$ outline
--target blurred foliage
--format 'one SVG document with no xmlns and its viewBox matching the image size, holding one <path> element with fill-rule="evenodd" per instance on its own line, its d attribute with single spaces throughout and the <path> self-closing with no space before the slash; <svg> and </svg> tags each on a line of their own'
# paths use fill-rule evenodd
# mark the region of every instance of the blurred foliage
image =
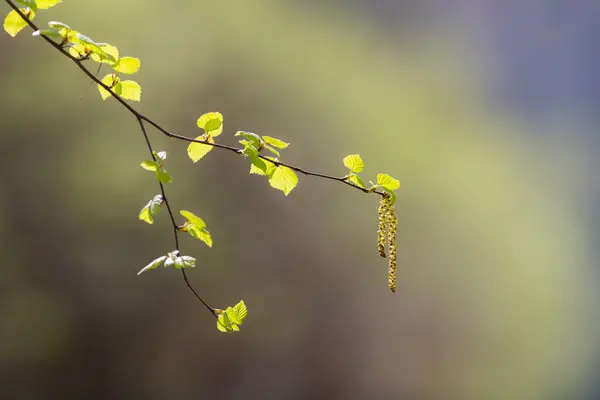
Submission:
<svg viewBox="0 0 600 400">
<path fill-rule="evenodd" d="M 2 392 L 25 398 L 72 397 L 99 398 L 186 398 L 194 396 L 228 398 L 428 398 L 545 399 L 552 395 L 574 398 L 584 386 L 593 357 L 595 327 L 583 302 L 593 295 L 590 271 L 585 270 L 588 227 L 574 215 L 570 201 L 559 193 L 541 155 L 519 134 L 527 128 L 487 108 L 468 54 L 438 46 L 426 30 L 391 41 L 372 32 L 359 15 L 271 0 L 233 2 L 196 2 L 172 8 L 161 2 L 131 1 L 126 7 L 139 10 L 134 24 L 120 1 L 88 2 L 66 2 L 48 13 L 101 41 L 120 44 L 120 49 L 145 61 L 137 76 L 146 94 L 139 108 L 173 130 L 193 137 L 198 114 L 219 109 L 229 121 L 221 140 L 234 145 L 239 127 L 294 143 L 288 162 L 342 176 L 344 155 L 359 152 L 366 162 L 365 174 L 384 169 L 403 181 L 395 207 L 398 218 L 398 283 L 394 297 L 384 288 L 385 268 L 376 252 L 377 200 L 339 185 L 307 178 L 287 199 L 248 175 L 247 164 L 226 154 L 213 154 L 198 164 L 189 163 L 184 144 L 172 142 L 153 132 L 157 147 L 170 152 L 169 169 L 182 184 L 169 186 L 171 201 L 178 207 L 197 211 L 210 222 L 215 245 L 211 250 L 191 238 L 182 241 L 185 252 L 198 260 L 190 278 L 214 304 L 232 304 L 239 295 L 254 310 L 241 335 L 223 335 L 206 325 L 210 317 L 187 292 L 177 271 L 167 270 L 135 277 L 157 249 L 170 247 L 167 218 L 160 214 L 151 230 L 135 217 L 156 187 L 134 160 L 145 159 L 146 151 L 134 120 L 116 105 L 88 94 L 79 102 L 88 84 L 84 76 L 41 41 L 26 36 L 0 38 L 2 85 L 0 142 L 4 190 L 0 193 L 1 287 L 0 365 L 8 372 L 2 379 Z"/>
</svg>

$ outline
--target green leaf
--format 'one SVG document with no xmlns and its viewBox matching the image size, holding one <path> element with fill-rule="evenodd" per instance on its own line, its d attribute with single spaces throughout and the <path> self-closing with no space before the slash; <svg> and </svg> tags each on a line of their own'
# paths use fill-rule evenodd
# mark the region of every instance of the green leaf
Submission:
<svg viewBox="0 0 600 400">
<path fill-rule="evenodd" d="M 396 179 L 386 174 L 377 174 L 377 185 L 381 186 L 382 187 L 391 191 L 393 191 L 399 188 L 400 184 L 399 180 Z"/>
<path fill-rule="evenodd" d="M 167 256 L 163 256 L 154 260 L 147 265 L 138 272 L 137 275 L 139 275 L 146 271 L 155 269 L 162 263 L 167 259 Z"/>
<path fill-rule="evenodd" d="M 139 219 L 149 224 L 153 224 L 154 218 L 160 211 L 160 206 L 162 205 L 163 199 L 162 195 L 158 194 L 153 199 L 148 202 L 144 208 L 140 211 L 139 215 Z"/>
<path fill-rule="evenodd" d="M 129 74 L 133 74 L 139 71 L 141 63 L 139 59 L 137 58 L 127 56 L 119 59 L 118 60 L 115 67 L 115 70 L 121 73 Z"/>
<path fill-rule="evenodd" d="M 9 12 L 4 21 L 4 29 L 10 36 L 15 37 L 21 30 L 27 26 L 27 22 L 14 10 Z M 33 20 L 35 15 L 35 11 L 30 8 L 21 8 L 21 10 L 29 20 Z"/>
<path fill-rule="evenodd" d="M 263 170 L 260 165 L 256 165 L 253 161 L 250 169 L 250 173 L 253 174 L 264 176 L 271 176 L 275 170 L 276 166 L 276 165 L 269 161 L 262 159 L 258 159 L 261 161 L 266 165 L 266 169 Z"/>
<path fill-rule="evenodd" d="M 108 64 L 112 66 L 116 63 L 119 58 L 119 53 L 118 48 L 114 46 L 107 43 L 98 43 L 97 46 L 102 50 L 104 54 L 92 53 L 90 57 L 96 62 Z"/>
<path fill-rule="evenodd" d="M 364 183 L 358 175 L 351 175 L 346 179 L 357 186 L 358 186 L 362 188 L 366 188 L 365 184 Z"/>
<path fill-rule="evenodd" d="M 114 86 L 118 84 L 120 80 L 115 74 L 108 74 L 102 78 L 101 82 L 110 88 L 114 88 Z M 103 101 L 104 100 L 105 100 L 112 95 L 112 94 L 103 87 L 100 85 L 98 85 L 98 89 L 101 95 Z"/>
<path fill-rule="evenodd" d="M 268 145 L 265 145 L 264 148 L 265 148 L 272 153 L 278 157 L 280 157 L 280 155 L 279 151 L 278 151 L 272 147 Z"/>
<path fill-rule="evenodd" d="M 59 29 L 71 30 L 70 26 L 58 21 L 50 21 L 49 23 L 48 21 L 48 26 L 52 28 Z"/>
<path fill-rule="evenodd" d="M 163 168 L 161 168 L 156 171 L 156 173 L 157 179 L 163 184 L 167 184 L 171 182 L 172 182 L 172 178 L 170 174 Z"/>
<path fill-rule="evenodd" d="M 212 247 L 213 243 L 212 237 L 210 233 L 206 228 L 206 223 L 199 217 L 189 211 L 185 210 L 181 210 L 180 212 L 188 221 L 184 227 L 185 232 L 186 231 L 193 237 L 204 242 L 208 247 Z"/>
<path fill-rule="evenodd" d="M 212 150 L 213 146 L 208 145 L 195 142 L 191 142 L 187 150 L 189 158 L 194 162 L 197 162 Z M 210 143 L 214 143 L 214 139 L 211 136 L 204 135 L 196 137 L 195 140 L 202 141 Z"/>
<path fill-rule="evenodd" d="M 247 310 L 245 303 L 242 299 L 240 302 L 236 304 L 233 308 L 234 310 L 238 315 L 242 322 L 246 317 L 248 313 Z"/>
<path fill-rule="evenodd" d="M 189 268 L 194 268 L 196 265 L 196 260 L 194 257 L 188 256 L 183 256 L 175 258 L 174 263 L 176 269 Z"/>
<path fill-rule="evenodd" d="M 136 82 L 131 80 L 120 81 L 120 87 L 121 91 L 120 95 L 122 98 L 139 102 L 141 98 L 141 89 L 140 85 Z"/>
<path fill-rule="evenodd" d="M 38 6 L 35 0 L 15 0 L 15 2 L 21 5 L 34 11 L 37 11 Z"/>
<path fill-rule="evenodd" d="M 38 8 L 43 9 L 47 9 L 52 7 L 62 2 L 61 0 L 36 0 L 36 1 Z"/>
<path fill-rule="evenodd" d="M 213 243 L 212 237 L 208 230 L 205 228 L 198 228 L 192 225 L 186 228 L 189 234 L 193 237 L 205 243 L 208 247 L 212 247 Z"/>
<path fill-rule="evenodd" d="M 298 183 L 298 178 L 294 172 L 294 171 L 287 167 L 281 165 L 276 167 L 272 174 L 270 175 L 269 180 L 270 185 L 274 188 L 282 191 L 286 196 L 295 188 Z"/>
<path fill-rule="evenodd" d="M 242 324 L 247 315 L 247 309 L 245 304 L 243 300 L 237 304 L 233 307 L 229 307 L 225 310 L 217 310 L 218 314 L 219 313 L 217 321 L 217 328 L 222 332 L 232 332 L 240 330 L 239 325 L 243 325 Z"/>
<path fill-rule="evenodd" d="M 215 137 L 221 134 L 223 130 L 223 117 L 221 113 L 217 112 L 211 112 L 204 114 L 198 118 L 197 122 L 197 126 L 202 129 L 208 134 L 213 137 Z"/>
<path fill-rule="evenodd" d="M 238 325 L 242 324 L 242 321 L 232 307 L 228 307 L 225 311 L 226 312 L 228 317 L 232 324 L 234 324 Z"/>
<path fill-rule="evenodd" d="M 264 142 L 260 136 L 251 132 L 239 131 L 237 132 L 236 132 L 235 136 L 240 136 L 244 137 L 247 141 L 248 142 L 242 141 L 239 142 L 244 145 L 247 145 L 244 143 L 248 143 L 256 149 L 258 150 L 264 143 Z"/>
<path fill-rule="evenodd" d="M 205 222 L 202 219 L 191 212 L 186 210 L 181 210 L 180 213 L 183 216 L 187 219 L 189 223 L 199 228 L 203 228 L 207 226 Z"/>
<path fill-rule="evenodd" d="M 226 313 L 222 312 L 218 317 L 217 322 L 217 328 L 222 332 L 233 332 L 232 324 L 231 323 Z"/>
<path fill-rule="evenodd" d="M 156 161 L 146 160 L 139 165 L 146 170 L 151 171 L 157 171 L 157 170 L 159 167 Z"/>
<path fill-rule="evenodd" d="M 271 145 L 280 149 L 284 149 L 288 147 L 290 143 L 283 142 L 282 140 L 268 136 L 263 136 L 262 139 L 267 143 Z"/>
<path fill-rule="evenodd" d="M 44 36 L 53 39 L 58 40 L 62 40 L 63 38 L 62 34 L 61 33 L 58 29 L 52 28 L 46 28 L 44 29 L 38 30 L 33 32 L 31 36 Z"/>
<path fill-rule="evenodd" d="M 352 172 L 355 173 L 359 173 L 363 171 L 364 169 L 364 163 L 362 159 L 359 154 L 353 154 L 355 155 L 350 155 L 346 156 L 343 160 L 344 165 Z"/>
</svg>

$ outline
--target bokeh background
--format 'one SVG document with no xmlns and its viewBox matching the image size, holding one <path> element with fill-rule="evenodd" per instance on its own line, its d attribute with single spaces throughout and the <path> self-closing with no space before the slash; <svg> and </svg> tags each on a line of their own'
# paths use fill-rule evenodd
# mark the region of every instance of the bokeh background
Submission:
<svg viewBox="0 0 600 400">
<path fill-rule="evenodd" d="M 166 212 L 151 227 L 137 220 L 137 213 L 158 190 L 152 175 L 138 167 L 147 151 L 135 120 L 114 101 L 103 101 L 73 64 L 26 30 L 15 39 L 0 34 L 0 258 L 0 397 L 10 399 L 547 399 L 600 399 L 597 319 L 600 197 L 597 167 L 600 90 L 600 5 L 597 1 L 525 0 L 257 0 L 166 3 L 162 1 L 67 1 L 41 15 L 35 21 L 61 20 L 101 42 L 115 43 L 123 54 L 142 58 L 142 68 L 136 77 L 144 89 L 139 109 L 173 131 L 189 136 L 200 134 L 194 123 L 201 113 L 219 110 L 226 118 L 221 143 L 235 144 L 234 131 L 245 130 L 278 137 L 292 143 L 283 160 L 317 171 L 341 176 L 343 156 L 359 152 L 366 162 L 366 177 L 384 171 L 402 180 L 397 201 L 399 262 L 397 294 L 387 290 L 387 264 L 376 252 L 377 200 L 338 184 L 300 175 L 300 185 L 286 198 L 260 177 L 247 175 L 247 162 L 217 150 L 195 165 L 186 158 L 185 145 L 150 131 L 156 148 L 169 150 L 168 168 L 175 178 L 167 190 L 174 208 L 194 210 L 206 220 L 216 242 L 212 250 L 185 236 L 182 251 L 198 258 L 200 265 L 189 273 L 192 282 L 213 306 L 224 307 L 245 299 L 250 315 L 239 334 L 218 333 L 214 320 L 186 289 L 178 271 L 162 269 L 136 277 L 146 263 L 173 248 Z"/>
</svg>

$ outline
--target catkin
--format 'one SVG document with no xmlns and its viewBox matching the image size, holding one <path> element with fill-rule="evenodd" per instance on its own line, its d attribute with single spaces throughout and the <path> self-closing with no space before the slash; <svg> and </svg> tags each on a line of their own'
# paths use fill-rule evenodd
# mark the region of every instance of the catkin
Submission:
<svg viewBox="0 0 600 400">
<path fill-rule="evenodd" d="M 381 257 L 385 258 L 386 256 L 385 250 L 386 240 L 386 231 L 388 223 L 387 219 L 388 211 L 388 207 L 386 197 L 382 196 L 379 206 L 378 211 L 379 220 L 378 231 L 378 252 Z"/>
<path fill-rule="evenodd" d="M 388 246 L 389 254 L 388 277 L 388 284 L 391 291 L 395 294 L 396 288 L 396 241 L 397 227 L 398 221 L 395 214 L 394 206 L 389 199 L 388 202 L 388 208 L 387 219 L 389 223 L 388 232 Z"/>
</svg>

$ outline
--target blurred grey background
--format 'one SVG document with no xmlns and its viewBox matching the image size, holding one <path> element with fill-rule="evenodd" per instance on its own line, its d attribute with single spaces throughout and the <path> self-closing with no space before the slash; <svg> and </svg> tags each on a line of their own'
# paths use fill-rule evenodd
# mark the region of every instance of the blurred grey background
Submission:
<svg viewBox="0 0 600 400">
<path fill-rule="evenodd" d="M 89 83 L 73 64 L 26 30 L 14 39 L 0 34 L 0 175 L 3 183 L 0 192 L 0 397 L 10 399 L 368 399 L 600 399 L 597 329 L 600 185 L 596 177 L 600 97 L 600 3 L 594 1 L 524 0 L 377 0 L 329 1 L 267 0 L 181 2 L 175 5 L 159 1 L 67 1 L 37 16 L 36 23 L 59 20 L 142 61 L 141 71 L 134 77 L 144 89 L 139 109 L 169 129 L 188 136 L 200 134 L 194 122 L 205 111 L 222 111 L 226 129 L 219 142 L 235 145 L 234 131 L 245 130 L 278 137 L 292 144 L 284 153 L 285 162 L 340 176 L 343 156 L 359 152 L 367 164 L 365 178 L 384 171 L 402 180 L 397 201 L 399 262 L 397 294 L 387 290 L 387 264 L 376 252 L 377 200 L 333 182 L 300 176 L 300 184 L 287 199 L 263 178 L 249 175 L 246 161 L 215 150 L 195 165 L 186 157 L 186 145 L 150 131 L 156 147 L 169 151 L 168 168 L 175 180 L 167 189 L 174 208 L 192 210 L 205 219 L 215 241 L 213 249 L 184 236 L 182 251 L 199 259 L 199 266 L 188 274 L 196 288 L 217 308 L 245 300 L 250 313 L 239 334 L 218 333 L 214 320 L 187 291 L 178 271 L 161 269 L 136 277 L 138 269 L 173 247 L 166 212 L 151 227 L 137 220 L 137 213 L 158 190 L 152 175 L 138 167 L 147 152 L 135 120 L 113 100 L 102 101 L 94 87 L 81 99 Z"/>
</svg>

